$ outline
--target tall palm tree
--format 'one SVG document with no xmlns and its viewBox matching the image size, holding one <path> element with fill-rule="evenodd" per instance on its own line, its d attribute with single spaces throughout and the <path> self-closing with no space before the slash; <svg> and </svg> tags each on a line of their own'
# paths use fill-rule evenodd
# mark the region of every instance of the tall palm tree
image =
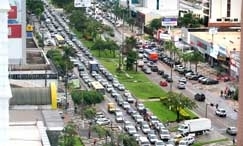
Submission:
<svg viewBox="0 0 243 146">
<path fill-rule="evenodd" d="M 195 51 L 193 52 L 192 53 L 190 59 L 191 63 L 195 64 L 195 72 L 197 72 L 198 64 L 200 61 L 203 61 L 203 57 L 201 53 L 199 51 Z"/>
</svg>

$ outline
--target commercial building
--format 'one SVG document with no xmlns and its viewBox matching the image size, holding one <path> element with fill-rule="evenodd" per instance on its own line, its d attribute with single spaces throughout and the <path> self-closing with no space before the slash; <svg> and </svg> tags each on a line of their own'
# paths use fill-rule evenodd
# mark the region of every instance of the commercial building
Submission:
<svg viewBox="0 0 243 146">
<path fill-rule="evenodd" d="M 136 21 L 137 25 L 142 27 L 143 26 L 149 24 L 153 19 L 165 17 L 176 17 L 177 19 L 179 12 L 179 0 L 128 0 L 130 1 L 124 0 L 120 0 L 120 2 L 119 2 L 122 7 L 126 7 L 129 6 L 132 15 Z"/>
<path fill-rule="evenodd" d="M 239 58 L 240 46 L 240 33 L 237 29 L 233 30 L 223 31 L 225 30 L 218 29 L 215 33 L 211 33 L 209 29 L 205 29 L 197 30 L 183 28 L 181 36 L 182 40 L 194 48 L 200 51 L 212 67 L 218 67 L 228 75 L 232 77 L 234 79 L 238 79 L 239 75 L 240 62 Z"/>
<path fill-rule="evenodd" d="M 205 8 L 205 12 L 210 12 L 209 13 L 209 19 L 208 25 L 209 27 L 213 26 L 218 27 L 227 27 L 240 26 L 241 18 L 241 6 L 242 0 L 205 0 L 204 2 L 204 6 L 210 6 L 209 7 L 209 11 L 207 11 L 206 7 Z"/>
<path fill-rule="evenodd" d="M 24 0 L 9 0 L 10 8 L 11 8 L 8 13 L 8 36 L 9 40 L 8 42 L 9 60 L 9 64 L 25 64 L 26 62 L 26 1 Z"/>
</svg>

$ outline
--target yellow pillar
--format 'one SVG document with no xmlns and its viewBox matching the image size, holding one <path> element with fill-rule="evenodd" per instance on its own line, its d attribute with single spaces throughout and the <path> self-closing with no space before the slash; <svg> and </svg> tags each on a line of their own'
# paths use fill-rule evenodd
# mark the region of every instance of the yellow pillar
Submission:
<svg viewBox="0 0 243 146">
<path fill-rule="evenodd" d="M 53 81 L 50 85 L 51 97 L 51 101 L 52 109 L 57 109 L 57 88 L 55 83 Z"/>
</svg>

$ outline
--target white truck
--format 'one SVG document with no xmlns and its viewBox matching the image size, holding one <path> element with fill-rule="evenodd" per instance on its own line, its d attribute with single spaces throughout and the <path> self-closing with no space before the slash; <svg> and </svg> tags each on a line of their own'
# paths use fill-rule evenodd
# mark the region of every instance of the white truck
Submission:
<svg viewBox="0 0 243 146">
<path fill-rule="evenodd" d="M 182 123 L 184 124 L 180 124 L 179 128 L 178 126 L 178 130 L 182 135 L 186 135 L 190 133 L 195 133 L 196 135 L 203 134 L 203 132 L 209 131 L 211 128 L 211 120 L 206 118 L 198 118 L 200 119 L 186 120 Z"/>
</svg>

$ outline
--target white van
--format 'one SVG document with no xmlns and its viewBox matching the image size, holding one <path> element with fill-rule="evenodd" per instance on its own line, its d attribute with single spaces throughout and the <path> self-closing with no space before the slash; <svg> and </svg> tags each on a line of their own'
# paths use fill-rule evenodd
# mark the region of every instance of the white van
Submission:
<svg viewBox="0 0 243 146">
<path fill-rule="evenodd" d="M 150 146 L 150 144 L 149 140 L 145 137 L 140 137 L 139 140 L 139 145 L 142 146 Z"/>
</svg>

